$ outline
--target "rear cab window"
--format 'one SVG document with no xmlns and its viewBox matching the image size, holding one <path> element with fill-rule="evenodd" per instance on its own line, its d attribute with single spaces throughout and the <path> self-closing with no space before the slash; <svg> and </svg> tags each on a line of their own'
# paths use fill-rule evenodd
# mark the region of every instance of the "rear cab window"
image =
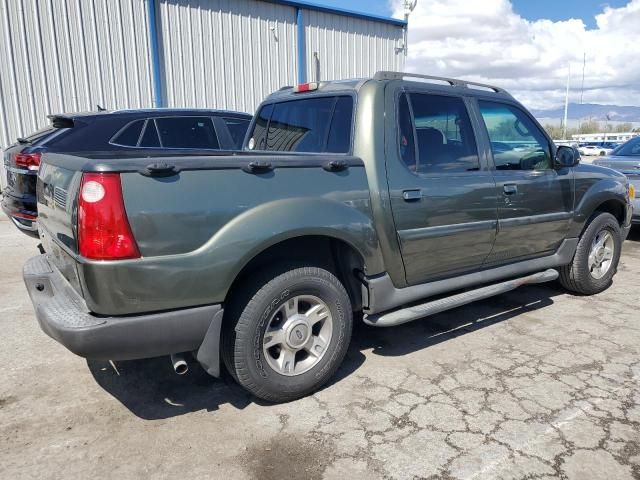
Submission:
<svg viewBox="0 0 640 480">
<path fill-rule="evenodd" d="M 340 95 L 336 96 L 315 96 L 264 105 L 258 113 L 248 144 L 249 150 L 292 152 L 346 154 L 350 152 L 352 131 L 354 102 L 351 95 Z"/>
</svg>

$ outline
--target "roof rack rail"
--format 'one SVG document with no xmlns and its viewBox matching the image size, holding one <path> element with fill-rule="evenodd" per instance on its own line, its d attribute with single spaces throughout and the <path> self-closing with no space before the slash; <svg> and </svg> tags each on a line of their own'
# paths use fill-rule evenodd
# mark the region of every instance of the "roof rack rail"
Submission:
<svg viewBox="0 0 640 480">
<path fill-rule="evenodd" d="M 413 78 L 430 80 L 447 84 L 454 87 L 458 87 L 492 91 L 492 92 L 510 95 L 504 89 L 490 85 L 481 83 L 445 77 L 426 75 L 405 72 L 383 71 L 377 71 L 373 77 L 374 80 L 401 80 L 407 78 Z"/>
</svg>

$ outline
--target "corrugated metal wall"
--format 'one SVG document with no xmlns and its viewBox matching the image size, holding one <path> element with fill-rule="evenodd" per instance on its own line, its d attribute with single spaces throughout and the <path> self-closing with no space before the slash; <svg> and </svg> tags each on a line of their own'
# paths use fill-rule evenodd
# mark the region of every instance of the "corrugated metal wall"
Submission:
<svg viewBox="0 0 640 480">
<path fill-rule="evenodd" d="M 371 76 L 378 70 L 403 71 L 404 53 L 395 51 L 402 43 L 403 29 L 395 25 L 313 10 L 304 10 L 307 68 L 307 79 L 311 81 L 318 80 L 318 73 L 321 80 L 329 80 L 366 77 Z"/>
<path fill-rule="evenodd" d="M 28 134 L 47 124 L 46 115 L 53 113 L 94 110 L 98 104 L 108 108 L 138 108 L 151 106 L 152 93 L 146 4 L 144 0 L 0 0 L 0 63 L 2 70 L 0 77 L 0 144 L 3 148 L 14 142 L 16 137 Z"/>
<path fill-rule="evenodd" d="M 18 137 L 28 134 L 47 124 L 46 115 L 53 113 L 94 110 L 98 104 L 110 109 L 152 107 L 153 96 L 147 0 L 0 0 L 0 147 L 6 147 Z M 165 106 L 222 108 L 252 112 L 266 95 L 282 86 L 297 84 L 297 48 L 296 7 L 276 2 L 252 0 L 156 0 L 162 70 L 163 95 Z M 403 54 L 394 52 L 402 35 L 401 26 L 304 8 L 307 80 L 315 79 L 314 51 L 318 53 L 320 75 L 322 80 L 372 75 L 377 69 L 402 69 Z"/>
<path fill-rule="evenodd" d="M 216 107 L 253 113 L 256 107 L 265 96 L 284 85 L 293 85 L 297 77 L 296 54 L 296 10 L 292 7 L 271 3 L 247 0 L 160 0 L 162 32 L 162 50 L 164 54 L 164 77 L 166 105 L 170 107 Z"/>
</svg>

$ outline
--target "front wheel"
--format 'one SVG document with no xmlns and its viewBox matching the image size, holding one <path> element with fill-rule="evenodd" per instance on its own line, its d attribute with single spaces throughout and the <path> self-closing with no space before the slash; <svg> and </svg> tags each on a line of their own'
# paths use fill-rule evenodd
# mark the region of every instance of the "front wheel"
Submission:
<svg viewBox="0 0 640 480">
<path fill-rule="evenodd" d="M 310 394 L 324 384 L 335 372 L 341 363 L 348 349 L 352 328 L 352 314 L 350 300 L 341 282 L 329 271 L 314 267 L 303 267 L 281 272 L 275 271 L 239 287 L 245 291 L 238 296 L 229 310 L 230 316 L 223 331 L 223 359 L 227 368 L 240 385 L 258 397 L 273 402 L 289 401 Z"/>
<path fill-rule="evenodd" d="M 622 236 L 619 224 L 614 216 L 605 212 L 601 212 L 591 218 L 579 241 L 573 260 L 569 265 L 560 268 L 560 283 L 567 289 L 574 292 L 587 295 L 599 293 L 608 288 L 617 270 L 622 244 Z"/>
</svg>

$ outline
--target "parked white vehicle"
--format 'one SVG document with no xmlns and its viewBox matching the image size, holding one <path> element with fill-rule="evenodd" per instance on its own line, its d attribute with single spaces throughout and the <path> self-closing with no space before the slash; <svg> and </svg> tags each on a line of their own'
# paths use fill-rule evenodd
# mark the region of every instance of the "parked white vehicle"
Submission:
<svg viewBox="0 0 640 480">
<path fill-rule="evenodd" d="M 613 150 L 613 148 L 601 146 L 593 145 L 583 146 L 578 148 L 579 153 L 584 156 L 602 156 L 609 155 Z"/>
</svg>

